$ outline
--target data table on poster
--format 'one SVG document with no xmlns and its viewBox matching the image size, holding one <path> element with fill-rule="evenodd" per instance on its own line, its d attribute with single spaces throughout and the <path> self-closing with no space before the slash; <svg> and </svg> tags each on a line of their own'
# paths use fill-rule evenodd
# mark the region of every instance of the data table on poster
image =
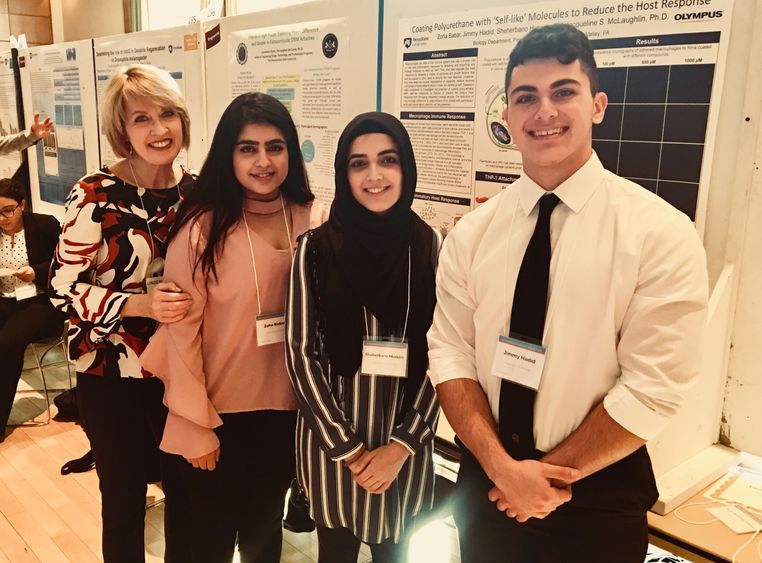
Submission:
<svg viewBox="0 0 762 563">
<path fill-rule="evenodd" d="M 600 88 L 609 98 L 604 121 L 593 129 L 594 148 L 606 168 L 643 186 L 663 198 L 695 220 L 716 61 L 720 37 L 718 32 L 592 40 L 599 66 Z"/>
</svg>

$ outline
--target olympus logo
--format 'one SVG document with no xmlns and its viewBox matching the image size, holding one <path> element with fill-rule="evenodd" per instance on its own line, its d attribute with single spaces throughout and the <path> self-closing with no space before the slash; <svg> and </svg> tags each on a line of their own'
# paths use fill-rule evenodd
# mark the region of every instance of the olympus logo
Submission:
<svg viewBox="0 0 762 563">
<path fill-rule="evenodd" d="M 679 13 L 675 14 L 674 19 L 679 21 L 690 20 L 700 20 L 714 18 L 720 18 L 723 14 L 723 10 L 718 10 L 716 11 L 695 12 L 687 13 Z"/>
</svg>

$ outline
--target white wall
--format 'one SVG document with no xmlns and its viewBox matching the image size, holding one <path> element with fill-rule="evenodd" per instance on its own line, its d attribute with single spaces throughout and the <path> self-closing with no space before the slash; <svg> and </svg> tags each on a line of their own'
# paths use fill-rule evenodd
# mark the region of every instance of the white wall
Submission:
<svg viewBox="0 0 762 563">
<path fill-rule="evenodd" d="M 750 38 L 740 46 L 735 70 L 748 78 L 748 82 L 740 81 L 737 86 L 743 93 L 742 103 L 723 114 L 723 120 L 734 120 L 738 125 L 738 139 L 727 139 L 737 144 L 737 167 L 732 189 L 732 198 L 727 205 L 728 211 L 721 216 L 727 226 L 724 254 L 727 262 L 736 262 L 739 276 L 738 295 L 723 415 L 722 437 L 723 442 L 758 455 L 762 455 L 762 373 L 762 296 L 759 291 L 762 287 L 762 175 L 759 170 L 762 159 L 762 128 L 759 121 L 762 116 L 762 62 L 758 56 L 762 49 L 762 37 L 758 32 L 762 23 L 762 4 L 751 0 L 739 0 L 734 20 L 741 20 Z M 720 254 L 718 249 L 709 255 L 715 257 Z M 722 233 L 718 226 L 718 243 Z M 718 224 L 720 215 L 717 205 Z"/>
<path fill-rule="evenodd" d="M 125 33 L 124 23 L 123 0 L 50 0 L 54 43 L 98 37 Z"/>
</svg>

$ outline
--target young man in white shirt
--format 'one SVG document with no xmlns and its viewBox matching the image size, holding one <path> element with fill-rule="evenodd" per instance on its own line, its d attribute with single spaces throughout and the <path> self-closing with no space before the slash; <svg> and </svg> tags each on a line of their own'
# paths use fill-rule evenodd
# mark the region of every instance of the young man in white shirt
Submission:
<svg viewBox="0 0 762 563">
<path fill-rule="evenodd" d="M 533 30 L 517 44 L 510 57 L 506 77 L 505 121 L 522 155 L 524 172 L 513 186 L 463 218 L 445 240 L 436 281 L 438 302 L 429 336 L 430 372 L 444 411 L 464 447 L 458 484 L 457 522 L 463 563 L 606 561 L 642 563 L 647 549 L 646 511 L 658 497 L 645 443 L 661 430 L 677 410 L 696 371 L 705 317 L 708 286 L 704 250 L 689 218 L 652 193 L 605 170 L 592 149 L 592 126 L 603 120 L 608 98 L 598 89 L 596 64 L 586 35 L 570 25 L 551 25 Z M 530 239 L 541 238 L 540 197 L 557 198 L 545 211 L 545 274 L 525 279 L 520 295 L 517 280 L 538 265 Z M 521 314 L 540 326 L 534 338 L 522 336 L 518 326 Z M 536 287 L 541 287 L 540 305 L 519 313 Z"/>
</svg>

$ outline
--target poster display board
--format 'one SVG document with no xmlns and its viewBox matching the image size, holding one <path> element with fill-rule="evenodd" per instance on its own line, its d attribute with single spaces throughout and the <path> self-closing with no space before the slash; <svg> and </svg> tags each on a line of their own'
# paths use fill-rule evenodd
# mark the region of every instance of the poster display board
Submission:
<svg viewBox="0 0 762 563">
<path fill-rule="evenodd" d="M 517 41 L 532 28 L 551 23 L 571 23 L 585 32 L 591 40 L 600 71 L 601 89 L 608 94 L 609 104 L 604 121 L 593 129 L 594 147 L 606 168 L 651 190 L 690 216 L 702 233 L 711 163 L 733 0 L 638 0 L 618 2 L 599 0 L 524 4 L 399 20 L 394 108 L 411 134 L 419 168 L 419 180 L 416 210 L 433 225 L 449 230 L 461 216 L 511 184 L 521 172 L 521 157 L 501 116 L 505 104 L 504 77 L 507 58 Z"/>
<path fill-rule="evenodd" d="M 29 154 L 31 196 L 34 210 L 62 217 L 64 203 L 70 189 L 79 178 L 99 166 L 99 159 L 92 43 L 91 39 L 73 42 L 31 48 L 20 51 L 19 60 L 22 94 L 24 101 L 25 121 L 31 124 L 35 112 L 40 113 L 40 119 L 50 116 L 54 124 L 54 132 L 32 147 Z"/>
<path fill-rule="evenodd" d="M 315 6 L 248 14 L 227 18 L 206 24 L 205 33 L 209 137 L 211 138 L 222 113 L 232 99 L 242 93 L 256 91 L 267 93 L 280 100 L 289 110 L 296 124 L 312 190 L 318 199 L 330 204 L 334 194 L 333 161 L 339 135 L 348 121 L 357 114 L 375 109 L 376 75 L 375 54 L 377 31 L 377 7 L 373 3 L 317 2 L 324 5 L 319 11 L 324 18 L 310 19 Z M 300 22 L 281 25 L 282 21 Z"/>
<path fill-rule="evenodd" d="M 4 136 L 19 133 L 19 127 L 14 69 L 14 61 L 11 50 L 0 52 L 0 135 Z M 12 177 L 23 161 L 19 151 L 14 151 L 5 155 L 0 155 L 0 177 L 7 178 Z"/>
<path fill-rule="evenodd" d="M 167 71 L 177 82 L 184 95 L 189 110 L 191 123 L 191 142 L 189 150 L 180 152 L 178 159 L 180 164 L 196 170 L 200 168 L 206 155 L 205 95 L 203 73 L 203 50 L 199 41 L 200 23 L 167 29 L 100 38 L 94 39 L 95 65 L 98 106 L 99 112 L 103 89 L 108 79 L 119 68 L 133 64 L 150 64 Z M 106 165 L 117 160 L 104 135 L 100 134 L 101 163 Z"/>
</svg>

